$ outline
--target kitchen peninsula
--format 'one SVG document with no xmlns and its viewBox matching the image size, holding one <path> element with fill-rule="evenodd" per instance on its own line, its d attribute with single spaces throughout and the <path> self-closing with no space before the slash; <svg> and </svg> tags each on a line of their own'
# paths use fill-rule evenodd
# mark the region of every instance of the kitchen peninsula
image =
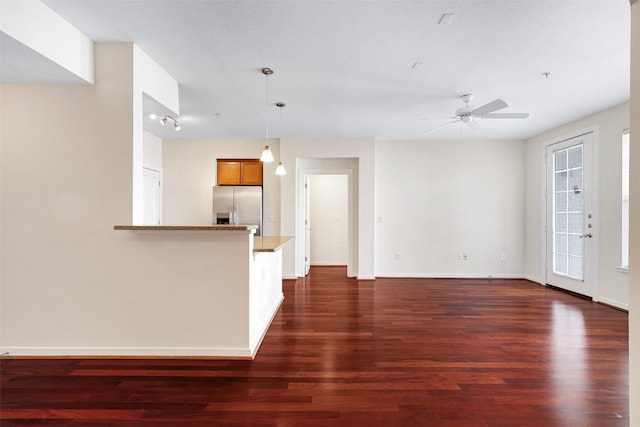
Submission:
<svg viewBox="0 0 640 427">
<path fill-rule="evenodd" d="M 113 229 L 129 231 L 123 238 L 136 242 L 144 251 L 136 268 L 143 269 L 150 280 L 158 282 L 158 295 L 149 295 L 145 312 L 151 315 L 144 322 L 157 322 L 157 335 L 149 345 L 132 355 L 128 350 L 125 355 L 190 357 L 253 358 L 283 299 L 282 286 L 282 247 L 293 237 L 279 236 L 255 236 L 257 225 L 216 225 L 150 226 L 118 225 Z"/>
</svg>

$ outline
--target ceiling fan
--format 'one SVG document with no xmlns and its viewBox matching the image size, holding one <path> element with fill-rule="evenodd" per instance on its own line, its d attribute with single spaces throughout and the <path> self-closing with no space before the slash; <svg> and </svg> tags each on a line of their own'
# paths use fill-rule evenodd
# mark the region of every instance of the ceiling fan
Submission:
<svg viewBox="0 0 640 427">
<path fill-rule="evenodd" d="M 454 116 L 449 118 L 453 120 L 435 128 L 429 130 L 424 133 L 430 133 L 440 129 L 451 124 L 460 122 L 469 124 L 473 123 L 475 119 L 524 119 L 529 117 L 529 113 L 496 113 L 494 112 L 509 107 L 507 103 L 500 98 L 479 107 L 474 107 L 470 105 L 474 95 L 469 94 L 465 94 L 460 97 L 465 104 L 465 106 L 457 109 Z"/>
</svg>

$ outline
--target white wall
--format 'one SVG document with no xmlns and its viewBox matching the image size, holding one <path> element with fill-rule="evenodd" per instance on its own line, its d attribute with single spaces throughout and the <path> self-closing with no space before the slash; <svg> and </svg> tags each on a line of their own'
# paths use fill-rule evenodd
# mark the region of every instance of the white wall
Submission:
<svg viewBox="0 0 640 427">
<path fill-rule="evenodd" d="M 376 276 L 447 277 L 521 277 L 523 269 L 524 145 L 522 141 L 377 141 L 376 149 Z M 460 259 L 460 254 L 466 254 L 467 259 Z M 500 260 L 503 253 L 506 260 Z"/>
<path fill-rule="evenodd" d="M 28 85 L 0 85 L 2 124 L 0 128 L 0 180 L 2 199 L 0 222 L 2 255 L 0 273 L 0 348 L 18 354 L 138 354 L 155 355 L 224 354 L 249 354 L 248 287 L 239 289 L 237 280 L 249 284 L 250 238 L 224 240 L 222 234 L 214 241 L 208 235 L 184 233 L 143 234 L 112 230 L 115 224 L 130 224 L 132 211 L 133 103 L 133 57 L 131 44 L 97 44 L 96 49 L 96 86 Z M 243 259 L 229 256 L 231 248 L 244 255 Z M 38 117 L 38 125 L 34 127 L 33 117 Z"/>
<path fill-rule="evenodd" d="M 354 234 L 355 238 L 353 253 L 354 263 L 353 270 L 349 273 L 361 279 L 374 279 L 374 204 L 375 184 L 374 179 L 375 157 L 375 142 L 372 138 L 348 139 L 314 139 L 288 138 L 281 141 L 281 157 L 290 172 L 281 180 L 281 229 L 283 235 L 296 236 L 294 243 L 286 245 L 283 249 L 283 275 L 287 278 L 293 278 L 303 275 L 303 259 L 299 256 L 302 244 L 299 229 L 301 219 L 298 214 L 299 188 L 302 161 L 306 159 L 328 160 L 347 159 L 355 161 L 357 165 L 357 170 L 351 169 L 356 173 L 353 177 L 355 194 L 353 198 L 355 202 Z M 294 173 L 290 165 L 296 165 Z M 308 164 L 304 164 L 302 168 L 309 168 Z"/>
<path fill-rule="evenodd" d="M 630 201 L 631 205 L 630 220 L 630 262 L 629 285 L 630 289 L 629 312 L 629 335 L 630 391 L 630 426 L 635 427 L 640 426 L 640 1 L 632 0 L 631 15 L 631 102 L 630 110 L 631 124 L 631 160 Z"/>
<path fill-rule="evenodd" d="M 213 220 L 212 205 L 212 188 L 216 183 L 218 158 L 259 158 L 265 144 L 263 139 L 163 139 L 163 218 L 165 224 L 176 225 L 211 224 Z M 276 162 L 263 164 L 263 205 L 264 236 L 280 235 L 280 177 L 275 174 Z M 279 149 L 280 145 L 278 140 L 270 140 L 269 144 L 275 158 L 279 158 Z"/>
<path fill-rule="evenodd" d="M 127 224 L 131 221 L 133 102 L 131 45 L 121 44 L 96 45 L 96 85 L 83 87 L 51 85 L 0 85 L 3 122 L 1 128 L 2 159 L 1 176 L 3 202 L 1 207 L 2 251 L 1 343 L 3 347 L 107 345 L 133 338 L 124 329 L 128 323 L 135 324 L 136 319 L 118 314 L 130 296 L 129 280 L 122 281 L 122 273 L 131 266 L 120 255 L 129 251 L 112 229 L 115 224 Z M 38 125 L 34 126 L 33 117 L 38 117 Z"/>
<path fill-rule="evenodd" d="M 347 265 L 348 257 L 348 175 L 310 175 L 311 225 L 311 265 Z"/>
<path fill-rule="evenodd" d="M 145 131 L 143 135 L 143 166 L 152 169 L 160 171 L 162 170 L 162 139 L 150 133 Z"/>
<path fill-rule="evenodd" d="M 600 218 L 595 218 L 598 235 L 599 269 L 595 299 L 622 308 L 628 308 L 629 298 L 628 275 L 618 270 L 620 265 L 621 231 L 621 140 L 623 130 L 629 127 L 629 104 L 625 103 L 545 133 L 527 141 L 526 156 L 526 228 L 525 275 L 533 280 L 544 282 L 543 259 L 543 234 L 544 220 L 541 215 L 544 180 L 543 150 L 546 143 L 561 137 L 569 137 L 584 129 L 596 127 L 597 159 L 599 198 L 598 210 Z"/>
<path fill-rule="evenodd" d="M 143 171 L 144 154 L 143 150 L 144 116 L 143 99 L 146 94 L 176 114 L 179 115 L 179 91 L 178 82 L 136 45 L 132 45 L 133 65 L 133 119 L 132 186 L 132 224 L 144 224 L 143 208 L 144 204 Z"/>
</svg>

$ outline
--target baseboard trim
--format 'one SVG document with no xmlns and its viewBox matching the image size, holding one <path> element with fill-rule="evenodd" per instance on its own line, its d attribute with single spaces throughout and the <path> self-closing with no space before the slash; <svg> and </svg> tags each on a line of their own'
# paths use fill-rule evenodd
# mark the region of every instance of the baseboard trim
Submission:
<svg viewBox="0 0 640 427">
<path fill-rule="evenodd" d="M 540 278 L 535 276 L 525 275 L 524 274 L 523 278 L 532 282 L 539 283 L 537 284 L 544 285 L 543 280 Z"/>
<path fill-rule="evenodd" d="M 251 361 L 252 357 L 242 356 L 189 356 L 180 355 L 170 356 L 144 355 L 22 355 L 16 354 L 4 353 L 0 355 L 4 359 L 59 359 L 63 360 L 66 359 L 70 360 L 79 359 L 93 359 L 116 360 L 127 360 L 131 359 L 152 360 L 244 360 Z"/>
<path fill-rule="evenodd" d="M 629 313 L 629 306 L 626 304 L 613 300 L 606 298 L 600 298 L 598 302 L 602 305 L 603 305 L 622 311 Z"/>
<path fill-rule="evenodd" d="M 247 348 L 209 348 L 199 347 L 195 348 L 177 347 L 148 347 L 142 348 L 122 347 L 6 347 L 0 350 L 4 357 L 62 358 L 147 358 L 151 357 L 166 358 L 209 358 L 232 359 L 252 359 L 251 350 Z"/>
<path fill-rule="evenodd" d="M 315 263 L 311 264 L 311 267 L 347 267 L 347 264 L 333 263 Z"/>
<path fill-rule="evenodd" d="M 273 321 L 284 300 L 284 295 L 281 295 L 278 301 L 274 305 L 271 310 L 268 320 L 265 325 L 255 344 L 251 346 L 252 351 L 251 352 L 251 359 L 254 359 Z"/>
<path fill-rule="evenodd" d="M 374 276 L 377 278 L 397 278 L 420 279 L 527 279 L 523 274 L 488 274 L 484 273 L 470 274 L 417 274 L 393 273 L 391 274 L 381 274 Z"/>
</svg>

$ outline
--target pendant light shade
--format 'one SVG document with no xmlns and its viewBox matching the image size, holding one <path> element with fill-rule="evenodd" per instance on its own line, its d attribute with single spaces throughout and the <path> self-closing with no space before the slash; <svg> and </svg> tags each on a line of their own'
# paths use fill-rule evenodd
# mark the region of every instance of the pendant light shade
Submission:
<svg viewBox="0 0 640 427">
<path fill-rule="evenodd" d="M 286 175 L 286 171 L 284 167 L 282 162 L 279 162 L 275 172 L 276 175 L 281 175 L 279 176 Z"/>
<path fill-rule="evenodd" d="M 263 163 L 273 162 L 274 158 L 269 146 L 270 145 L 265 145 L 262 154 L 260 158 L 260 161 L 265 162 Z"/>
</svg>

